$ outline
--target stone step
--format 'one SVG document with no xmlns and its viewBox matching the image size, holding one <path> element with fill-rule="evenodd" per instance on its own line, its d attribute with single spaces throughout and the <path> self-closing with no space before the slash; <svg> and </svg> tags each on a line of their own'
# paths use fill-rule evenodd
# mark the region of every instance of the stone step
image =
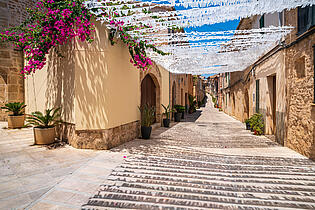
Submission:
<svg viewBox="0 0 315 210">
<path fill-rule="evenodd" d="M 170 174 L 175 177 L 197 178 L 198 179 L 210 179 L 235 180 L 254 180 L 252 181 L 259 179 L 265 181 L 263 182 L 278 181 L 294 181 L 301 182 L 301 181 L 312 184 L 315 180 L 315 176 L 313 177 L 307 176 L 309 177 L 299 177 L 295 178 L 294 176 L 290 175 L 281 176 L 277 175 L 277 176 L 262 175 L 256 176 L 258 175 L 242 174 L 244 175 L 236 174 L 232 174 L 226 173 L 222 174 L 218 173 L 204 173 L 196 171 L 190 172 L 178 170 L 174 170 L 170 168 L 163 170 L 151 170 L 147 168 L 138 169 L 132 168 L 126 168 L 118 167 L 120 168 L 116 168 L 115 172 L 132 173 L 154 175 L 169 176 Z"/>
<path fill-rule="evenodd" d="M 128 161 L 127 159 L 125 164 L 128 164 L 137 165 L 137 163 L 144 163 L 148 165 L 152 165 L 154 164 L 164 166 L 164 165 L 168 165 L 173 166 L 173 165 L 180 166 L 185 166 L 192 167 L 198 170 L 198 168 L 211 169 L 213 168 L 218 169 L 228 170 L 235 171 L 247 170 L 252 171 L 262 171 L 267 172 L 278 171 L 282 172 L 284 171 L 288 172 L 311 173 L 315 174 L 315 170 L 311 168 L 307 167 L 291 166 L 287 166 L 265 165 L 252 165 L 224 163 L 214 163 L 202 161 L 186 160 L 171 159 L 158 160 L 154 160 L 136 159 L 130 158 Z"/>
<path fill-rule="evenodd" d="M 136 175 L 132 177 L 127 177 L 121 174 L 119 175 L 109 175 L 108 180 L 119 182 L 139 183 L 154 184 L 161 184 L 173 186 L 192 187 L 203 189 L 220 189 L 231 188 L 235 191 L 240 191 L 243 189 L 247 192 L 261 192 L 265 193 L 269 192 L 286 191 L 295 191 L 309 193 L 314 193 L 314 187 L 305 185 L 304 186 L 284 184 L 280 185 L 281 184 L 275 184 L 263 183 L 259 184 L 255 183 L 241 183 L 222 181 L 210 181 L 187 179 L 179 179 L 171 177 L 166 177 L 166 178 L 158 176 L 146 176 Z"/>
<path fill-rule="evenodd" d="M 82 206 L 82 210 L 93 210 L 97 209 L 99 210 L 118 209 L 144 209 L 156 210 L 165 209 L 175 209 L 196 210 L 209 210 L 209 208 L 213 210 L 219 209 L 223 209 L 218 207 L 220 205 L 213 204 L 209 204 L 210 207 L 204 208 L 200 207 L 186 206 L 171 204 L 160 204 L 150 202 L 138 201 L 121 200 L 117 199 L 101 199 L 91 198 L 91 200 L 89 200 L 88 204 Z"/>
<path fill-rule="evenodd" d="M 310 166 L 314 166 L 312 161 L 306 158 L 300 159 L 302 158 L 289 158 L 277 157 L 255 156 L 241 156 L 229 155 L 225 155 L 199 151 L 200 150 L 186 148 L 182 147 L 176 147 L 168 146 L 168 144 L 165 148 L 165 152 L 169 154 L 170 153 L 174 155 L 175 152 L 175 154 L 179 152 L 186 155 L 195 157 L 204 156 L 210 159 L 210 160 L 225 161 L 239 161 L 239 160 L 247 162 L 257 162 L 261 161 L 268 162 L 273 162 L 282 163 L 285 165 L 289 164 L 290 165 L 295 165 L 298 163 L 299 165 Z"/>
<path fill-rule="evenodd" d="M 291 174 L 280 175 L 278 174 L 251 174 L 250 172 L 247 174 L 232 173 L 218 172 L 208 172 L 193 170 L 188 170 L 169 168 L 163 168 L 163 169 L 155 167 L 141 167 L 125 165 L 122 165 L 115 169 L 117 170 L 114 171 L 126 172 L 149 173 L 151 173 L 163 175 L 171 174 L 175 176 L 188 176 L 203 177 L 207 178 L 212 177 L 238 178 L 247 179 L 257 179 L 257 178 L 265 180 L 271 179 L 272 180 L 279 180 L 302 181 L 307 181 L 314 182 L 315 180 L 315 175 L 303 176 L 304 175 L 299 176 L 295 176 Z"/>
<path fill-rule="evenodd" d="M 216 202 L 229 203 L 229 204 L 240 203 L 248 205 L 256 205 L 269 206 L 272 202 L 272 206 L 277 207 L 296 207 L 303 206 L 308 207 L 315 208 L 315 200 L 309 197 L 304 199 L 303 197 L 297 198 L 290 196 L 285 196 L 262 194 L 236 194 L 236 196 L 231 196 L 226 193 L 225 194 L 215 195 L 207 194 L 205 191 L 203 194 L 189 193 L 184 193 L 176 191 L 155 190 L 139 188 L 133 188 L 117 186 L 103 186 L 98 195 L 102 198 L 106 197 L 107 193 L 111 193 L 128 194 L 140 196 L 146 196 L 159 197 L 173 199 L 182 199 L 194 201 Z"/>
<path fill-rule="evenodd" d="M 271 180 L 251 179 L 233 178 L 211 177 L 207 178 L 203 177 L 185 176 L 184 175 L 176 176 L 173 174 L 164 174 L 164 175 L 156 173 L 143 173 L 123 172 L 115 171 L 110 175 L 111 179 L 114 177 L 119 177 L 145 179 L 151 179 L 180 182 L 197 183 L 205 184 L 222 183 L 238 184 L 251 186 L 254 185 L 260 185 L 262 184 L 267 185 L 292 186 L 296 186 L 308 188 L 315 189 L 315 182 L 307 181 L 298 181 L 284 180 L 286 181 L 278 180 Z"/>
<path fill-rule="evenodd" d="M 303 176 L 311 176 L 311 177 L 315 176 L 315 174 L 312 169 L 308 172 L 304 172 L 304 173 L 299 170 L 280 170 L 282 171 L 271 170 L 265 171 L 267 170 L 260 170 L 256 169 L 255 171 L 247 169 L 238 170 L 232 169 L 227 169 L 224 167 L 220 167 L 216 165 L 213 165 L 216 167 L 210 168 L 199 167 L 193 166 L 182 166 L 179 164 L 175 165 L 168 163 L 148 163 L 144 161 L 142 162 L 127 162 L 121 165 L 121 167 L 137 167 L 146 169 L 147 168 L 154 168 L 159 171 L 160 170 L 167 170 L 171 168 L 175 170 L 187 170 L 191 171 L 208 172 L 212 173 L 213 172 L 219 173 L 238 174 L 250 174 L 265 175 L 263 174 L 272 175 L 282 175 Z"/>
<path fill-rule="evenodd" d="M 270 201 L 257 200 L 256 202 L 247 202 L 243 200 L 237 199 L 222 198 L 213 199 L 212 201 L 196 200 L 187 199 L 181 198 L 177 198 L 163 197 L 158 195 L 154 196 L 150 195 L 145 195 L 135 192 L 131 194 L 120 192 L 100 192 L 92 198 L 91 198 L 88 204 L 90 205 L 92 204 L 97 206 L 99 205 L 104 206 L 104 201 L 111 200 L 117 200 L 121 202 L 130 201 L 133 203 L 140 203 L 144 202 L 148 203 L 157 204 L 159 207 L 164 204 L 164 205 L 185 206 L 203 208 L 219 208 L 223 209 L 232 208 L 255 209 L 260 208 L 264 209 L 272 207 L 273 208 L 277 208 L 281 207 L 281 209 L 287 208 L 295 209 L 300 208 L 307 209 L 311 209 L 315 208 L 315 207 L 307 203 L 295 202 L 290 202 L 284 203 L 277 201 L 274 202 Z"/>
<path fill-rule="evenodd" d="M 140 188 L 152 190 L 172 191 L 186 193 L 199 194 L 220 195 L 224 196 L 241 197 L 248 197 L 265 195 L 272 196 L 282 196 L 291 197 L 299 199 L 309 198 L 311 199 L 315 199 L 315 192 L 307 192 L 297 191 L 281 190 L 273 191 L 265 188 L 263 192 L 261 188 L 252 188 L 242 187 L 236 189 L 232 187 L 224 187 L 216 186 L 212 185 L 207 188 L 201 188 L 198 186 L 189 184 L 181 186 L 176 185 L 172 186 L 173 185 L 168 185 L 162 182 L 158 182 L 157 184 L 136 182 L 124 182 L 117 185 L 121 187 L 132 188 Z M 112 185 L 105 185 L 108 186 L 114 186 Z"/>
<path fill-rule="evenodd" d="M 172 156 L 171 157 L 165 156 L 160 156 L 165 153 L 161 152 L 160 151 L 160 155 L 156 156 L 141 156 L 131 157 L 130 160 L 139 160 L 165 162 L 165 161 L 180 162 L 191 162 L 219 164 L 223 164 L 227 165 L 229 164 L 233 165 L 258 166 L 269 166 L 273 168 L 282 167 L 284 166 L 290 168 L 311 168 L 315 171 L 314 165 L 312 161 L 298 161 L 295 159 L 289 159 L 278 161 L 273 161 L 269 159 L 265 160 L 266 159 L 257 159 L 259 160 L 247 158 L 242 159 L 237 157 L 232 158 L 222 158 L 218 157 L 216 158 L 212 157 L 208 154 L 203 158 L 199 158 L 203 156 L 198 152 L 197 158 L 191 155 L 188 155 L 183 158 L 182 159 L 183 155 L 178 155 L 177 156 L 175 152 L 171 152 Z"/>
</svg>

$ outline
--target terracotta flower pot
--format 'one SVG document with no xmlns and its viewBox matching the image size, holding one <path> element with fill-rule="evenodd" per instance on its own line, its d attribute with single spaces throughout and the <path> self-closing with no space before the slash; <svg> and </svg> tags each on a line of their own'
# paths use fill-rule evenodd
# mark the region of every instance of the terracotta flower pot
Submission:
<svg viewBox="0 0 315 210">
<path fill-rule="evenodd" d="M 16 116 L 10 115 L 8 117 L 8 128 L 13 129 L 17 128 L 21 128 L 25 126 L 24 125 L 25 116 L 23 115 Z"/>
<path fill-rule="evenodd" d="M 55 127 L 47 128 L 43 128 L 35 127 L 34 130 L 35 145 L 36 144 L 40 145 L 45 144 L 50 144 L 54 143 L 55 139 Z"/>
</svg>

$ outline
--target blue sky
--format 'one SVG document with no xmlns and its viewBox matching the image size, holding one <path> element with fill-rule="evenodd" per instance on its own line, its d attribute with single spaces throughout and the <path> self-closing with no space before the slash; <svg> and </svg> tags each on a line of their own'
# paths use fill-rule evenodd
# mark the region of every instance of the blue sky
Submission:
<svg viewBox="0 0 315 210">
<path fill-rule="evenodd" d="M 238 25 L 240 20 L 232 20 L 234 21 L 230 21 L 223 23 L 219 23 L 211 25 L 205 25 L 201 27 L 195 28 L 185 28 L 185 30 L 186 32 L 195 31 L 205 32 L 210 31 L 219 31 L 234 30 L 236 29 Z M 202 76 L 208 77 L 215 74 L 205 74 Z"/>
<path fill-rule="evenodd" d="M 205 32 L 225 31 L 228 30 L 235 30 L 237 27 L 240 21 L 238 18 L 237 20 L 229 21 L 223 23 L 219 23 L 210 25 L 206 25 L 199 27 L 195 27 L 185 28 L 185 31 L 188 32 L 194 31 Z M 185 10 L 185 8 L 181 7 L 175 7 L 176 10 Z M 215 74 L 203 74 L 203 76 L 208 77 Z"/>
<path fill-rule="evenodd" d="M 195 27 L 185 28 L 185 31 L 188 32 L 194 31 L 205 32 L 219 31 L 234 30 L 236 29 L 238 25 L 240 20 L 238 18 L 237 20 L 229 21 L 223 23 L 219 23 L 210 25 L 205 25 L 201 27 Z M 185 10 L 185 8 L 181 7 L 175 7 L 176 10 Z M 209 77 L 210 76 L 215 74 L 204 74 L 203 76 Z M 152 1 L 150 0 L 141 0 L 144 1 Z M 167 0 L 165 3 L 169 3 Z M 162 3 L 164 2 L 159 2 Z"/>
</svg>

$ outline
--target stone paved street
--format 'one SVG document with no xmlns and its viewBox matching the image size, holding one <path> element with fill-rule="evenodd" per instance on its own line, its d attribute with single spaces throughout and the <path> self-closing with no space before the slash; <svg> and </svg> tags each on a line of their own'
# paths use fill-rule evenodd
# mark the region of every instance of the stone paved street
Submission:
<svg viewBox="0 0 315 210">
<path fill-rule="evenodd" d="M 176 125 L 169 129 L 160 128 L 155 133 L 152 140 L 135 140 L 112 150 L 116 152 L 129 153 L 125 161 L 116 168 L 87 204 L 83 205 L 82 209 L 109 209 L 113 208 L 164 209 L 315 209 L 315 163 L 291 150 L 280 146 L 265 137 L 258 137 L 245 130 L 245 125 L 211 107 L 210 102 L 207 107 L 187 118 L 185 122 Z"/>
<path fill-rule="evenodd" d="M 42 146 L 34 146 L 33 129 L 9 130 L 0 128 L 0 209 L 36 209 L 40 210 L 47 209 L 80 209 L 81 205 L 87 202 L 89 198 L 105 180 L 115 166 L 123 160 L 122 154 L 105 151 L 81 150 L 75 149 L 69 146 L 61 148 L 50 150 Z"/>
<path fill-rule="evenodd" d="M 142 209 L 254 209 L 315 209 L 315 163 L 287 148 L 279 146 L 265 137 L 258 137 L 245 130 L 244 125 L 236 120 L 212 108 L 209 103 L 206 108 L 186 118 L 186 122 L 182 122 L 173 126 L 169 129 L 161 128 L 155 130 L 151 140 L 135 140 L 108 151 L 79 150 L 68 146 L 61 148 L 50 150 L 44 147 L 33 145 L 33 134 L 31 129 L 13 130 L 1 129 L 0 138 L 0 209 L 89 209 L 135 208 Z"/>
</svg>

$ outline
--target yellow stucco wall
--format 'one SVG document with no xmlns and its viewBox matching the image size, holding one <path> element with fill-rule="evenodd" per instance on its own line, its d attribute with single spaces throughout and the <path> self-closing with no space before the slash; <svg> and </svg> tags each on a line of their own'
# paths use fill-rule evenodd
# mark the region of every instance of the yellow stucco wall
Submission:
<svg viewBox="0 0 315 210">
<path fill-rule="evenodd" d="M 63 120 L 69 123 L 75 123 L 74 108 L 74 80 L 75 76 L 74 61 L 74 48 L 69 45 L 60 48 L 59 50 L 64 57 L 58 57 L 54 51 L 51 51 L 47 58 L 47 63 L 42 70 L 38 70 L 35 74 L 29 75 L 25 80 L 25 93 L 26 113 L 30 113 L 35 111 L 39 111 L 44 112 L 45 109 L 60 107 L 61 108 L 62 116 Z"/>
<path fill-rule="evenodd" d="M 170 72 L 163 68 L 164 67 L 159 66 L 160 71 L 162 79 L 162 83 L 161 88 L 162 88 L 161 95 L 161 104 L 165 105 L 165 106 L 169 105 L 170 92 L 169 85 L 169 78 Z M 162 112 L 164 112 L 164 109 L 161 107 Z"/>
<path fill-rule="evenodd" d="M 75 82 L 75 107 L 76 129 L 80 130 L 91 129 L 106 129 L 116 127 L 120 125 L 129 123 L 140 119 L 138 107 L 140 103 L 140 91 L 139 70 L 133 67 L 129 61 L 130 57 L 128 50 L 122 42 L 117 40 L 117 43 L 113 47 L 108 40 L 105 26 L 101 26 L 98 22 L 96 26 L 96 31 L 95 42 L 91 45 L 84 43 L 78 43 L 77 46 L 75 62 L 76 75 Z"/>
<path fill-rule="evenodd" d="M 91 44 L 83 43 L 78 41 L 73 45 L 65 47 L 61 49 L 66 58 L 57 58 L 53 52 L 48 58 L 48 63 L 45 68 L 28 77 L 25 81 L 26 89 L 26 95 L 27 113 L 38 110 L 42 111 L 47 108 L 56 107 L 62 107 L 63 116 L 63 120 L 76 125 L 76 130 L 86 130 L 107 129 L 112 128 L 135 121 L 140 120 L 140 114 L 138 109 L 141 99 L 141 91 L 140 71 L 133 66 L 129 61 L 130 57 L 128 49 L 121 41 L 117 40 L 117 44 L 113 46 L 109 43 L 107 30 L 104 25 L 96 22 L 96 30 L 95 41 Z M 166 69 L 159 67 L 161 77 L 160 92 L 161 94 L 160 99 L 162 104 L 169 104 L 169 73 Z"/>
</svg>

